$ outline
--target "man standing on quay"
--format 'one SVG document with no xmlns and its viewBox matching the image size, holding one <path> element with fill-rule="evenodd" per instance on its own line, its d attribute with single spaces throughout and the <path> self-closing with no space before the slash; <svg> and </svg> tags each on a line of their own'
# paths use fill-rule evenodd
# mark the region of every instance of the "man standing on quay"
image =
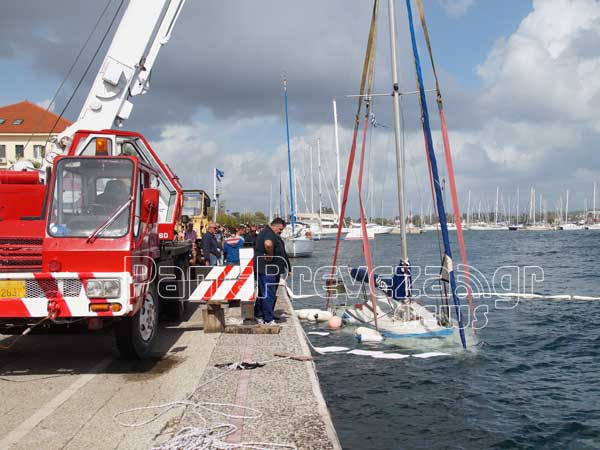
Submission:
<svg viewBox="0 0 600 450">
<path fill-rule="evenodd" d="M 283 241 L 280 236 L 286 224 L 284 220 L 280 218 L 275 218 L 268 227 L 266 227 L 257 235 L 255 246 L 256 270 L 258 281 L 258 295 L 255 306 L 255 316 L 259 324 L 275 325 L 274 309 L 280 277 L 283 273 L 291 271 L 291 265 L 288 258 Z"/>
<path fill-rule="evenodd" d="M 221 255 L 221 249 L 218 244 L 217 240 L 215 236 L 216 232 L 216 224 L 212 223 L 208 223 L 206 231 L 202 237 L 201 244 L 202 249 L 205 261 L 205 265 L 216 266 Z"/>
</svg>

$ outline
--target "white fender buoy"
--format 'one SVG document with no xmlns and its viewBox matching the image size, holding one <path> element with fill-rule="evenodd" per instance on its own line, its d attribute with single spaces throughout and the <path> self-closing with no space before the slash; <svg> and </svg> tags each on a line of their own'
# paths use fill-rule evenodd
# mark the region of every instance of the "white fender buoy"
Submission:
<svg viewBox="0 0 600 450">
<path fill-rule="evenodd" d="M 329 311 L 324 311 L 318 310 L 317 312 L 312 315 L 309 315 L 308 319 L 317 322 L 327 322 L 333 317 L 333 313 Z"/>
<path fill-rule="evenodd" d="M 315 316 L 313 315 L 319 312 L 319 310 L 317 309 L 300 309 L 302 310 L 297 310 L 296 313 L 297 317 L 302 320 L 310 320 L 308 316 Z"/>
<path fill-rule="evenodd" d="M 383 336 L 377 331 L 373 329 L 365 327 L 358 327 L 355 332 L 356 338 L 361 342 L 383 342 Z"/>
</svg>

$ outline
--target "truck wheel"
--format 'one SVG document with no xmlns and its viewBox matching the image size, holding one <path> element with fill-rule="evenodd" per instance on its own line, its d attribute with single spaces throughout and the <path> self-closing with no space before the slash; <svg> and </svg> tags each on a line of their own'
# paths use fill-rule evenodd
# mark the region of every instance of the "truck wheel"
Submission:
<svg viewBox="0 0 600 450">
<path fill-rule="evenodd" d="M 186 301 L 182 299 L 177 300 L 163 301 L 163 305 L 169 318 L 175 321 L 181 321 L 184 319 L 186 307 Z"/>
<path fill-rule="evenodd" d="M 115 331 L 116 344 L 120 354 L 126 358 L 144 359 L 150 356 L 155 339 L 158 333 L 159 301 L 154 285 L 150 285 L 142 306 L 138 312 L 132 317 L 125 318 L 116 324 Z"/>
<path fill-rule="evenodd" d="M 161 308 L 165 313 L 168 318 L 174 321 L 181 321 L 184 319 L 187 302 L 186 298 L 184 296 L 185 286 L 185 281 L 177 279 L 169 283 L 164 282 L 160 284 L 164 289 L 167 285 L 175 288 L 171 291 L 167 291 L 163 294 L 159 293 L 161 300 Z M 178 297 L 183 297 L 185 298 L 176 298 Z"/>
</svg>

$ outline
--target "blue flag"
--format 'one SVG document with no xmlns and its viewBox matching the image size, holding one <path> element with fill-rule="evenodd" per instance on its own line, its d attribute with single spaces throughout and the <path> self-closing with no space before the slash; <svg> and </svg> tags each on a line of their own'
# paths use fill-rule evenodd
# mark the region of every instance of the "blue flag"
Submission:
<svg viewBox="0 0 600 450">
<path fill-rule="evenodd" d="M 222 171 L 217 168 L 215 168 L 215 174 L 218 181 L 220 182 L 222 181 L 222 177 L 224 177 L 224 172 Z"/>
</svg>

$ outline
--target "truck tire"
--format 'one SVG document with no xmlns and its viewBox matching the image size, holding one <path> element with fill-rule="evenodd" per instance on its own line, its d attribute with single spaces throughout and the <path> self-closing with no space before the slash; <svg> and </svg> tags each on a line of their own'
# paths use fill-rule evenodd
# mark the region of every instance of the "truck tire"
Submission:
<svg viewBox="0 0 600 450">
<path fill-rule="evenodd" d="M 179 299 L 177 300 L 163 301 L 163 307 L 165 308 L 167 316 L 172 320 L 177 321 L 181 321 L 185 318 L 186 307 L 187 301 L 183 299 Z"/>
<path fill-rule="evenodd" d="M 159 303 L 158 297 L 155 286 L 152 283 L 149 287 L 143 304 L 139 311 L 132 317 L 126 317 L 116 324 L 115 333 L 116 345 L 122 357 L 129 359 L 145 359 L 150 356 L 158 331 Z"/>
<path fill-rule="evenodd" d="M 169 291 L 159 292 L 159 296 L 161 303 L 161 308 L 169 319 L 174 321 L 181 322 L 185 317 L 186 308 L 187 304 L 186 281 L 178 276 L 177 279 L 167 282 L 163 281 L 158 284 L 164 289 L 168 286 L 173 289 Z"/>
</svg>

